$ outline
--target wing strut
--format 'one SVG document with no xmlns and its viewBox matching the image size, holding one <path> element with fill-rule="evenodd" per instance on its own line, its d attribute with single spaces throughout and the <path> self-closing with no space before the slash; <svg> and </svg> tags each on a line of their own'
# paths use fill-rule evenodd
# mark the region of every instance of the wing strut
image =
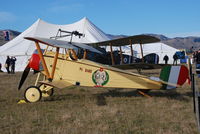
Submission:
<svg viewBox="0 0 200 134">
<path fill-rule="evenodd" d="M 142 60 L 143 64 L 144 63 L 144 59 L 143 50 L 142 43 L 140 43 L 141 52 Z"/>
<path fill-rule="evenodd" d="M 83 58 L 84 59 L 88 58 L 87 57 L 87 50 L 85 48 Z"/>
<path fill-rule="evenodd" d="M 35 41 L 35 44 L 38 51 L 39 56 L 42 62 L 42 65 L 44 69 L 46 75 L 48 79 L 50 79 L 50 75 L 45 61 L 43 55 L 39 44 L 38 41 Z"/>
<path fill-rule="evenodd" d="M 59 51 L 59 47 L 56 47 L 56 53 L 54 57 L 54 61 L 52 66 L 51 79 L 53 79 L 56 67 L 58 57 Z"/>
<path fill-rule="evenodd" d="M 132 63 L 134 58 L 133 57 L 133 49 L 132 44 L 132 40 L 131 39 L 129 40 L 130 44 L 131 52 L 132 59 L 131 63 Z"/>
<path fill-rule="evenodd" d="M 122 50 L 121 46 L 119 46 L 120 50 L 120 52 L 121 64 L 124 64 L 122 52 Z"/>
<path fill-rule="evenodd" d="M 113 54 L 112 43 L 109 43 L 110 47 L 111 55 L 112 65 L 115 65 L 114 58 Z"/>
</svg>

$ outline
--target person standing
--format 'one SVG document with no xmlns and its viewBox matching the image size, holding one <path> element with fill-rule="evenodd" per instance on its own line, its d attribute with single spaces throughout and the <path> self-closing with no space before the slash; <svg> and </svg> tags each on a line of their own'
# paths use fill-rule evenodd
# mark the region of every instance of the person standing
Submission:
<svg viewBox="0 0 200 134">
<path fill-rule="evenodd" d="M 15 73 L 15 65 L 16 59 L 13 55 L 10 60 L 11 69 L 11 73 Z"/>
<path fill-rule="evenodd" d="M 1 70 L 2 68 L 2 64 L 0 63 L 0 72 L 4 72 Z"/>
<path fill-rule="evenodd" d="M 173 60 L 173 65 L 177 65 L 177 63 L 178 57 L 176 53 L 173 55 L 174 62 Z"/>
<path fill-rule="evenodd" d="M 5 67 L 7 71 L 8 75 L 10 72 L 10 60 L 11 60 L 9 56 L 8 55 L 5 63 Z"/>
<path fill-rule="evenodd" d="M 163 59 L 165 62 L 165 64 L 169 64 L 168 63 L 169 58 L 166 54 Z"/>
</svg>

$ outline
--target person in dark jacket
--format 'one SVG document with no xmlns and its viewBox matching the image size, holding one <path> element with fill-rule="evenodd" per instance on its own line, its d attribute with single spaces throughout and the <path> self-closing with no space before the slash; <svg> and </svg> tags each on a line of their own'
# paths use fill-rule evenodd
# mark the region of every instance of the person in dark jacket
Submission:
<svg viewBox="0 0 200 134">
<path fill-rule="evenodd" d="M 4 72 L 1 70 L 2 68 L 2 64 L 0 63 L 0 72 Z"/>
<path fill-rule="evenodd" d="M 165 64 L 169 64 L 168 63 L 169 58 L 166 54 L 163 59 L 165 62 Z"/>
<path fill-rule="evenodd" d="M 5 63 L 5 67 L 7 71 L 7 73 L 10 73 L 10 60 L 11 60 L 9 56 L 8 55 Z"/>
<path fill-rule="evenodd" d="M 15 65 L 16 59 L 13 55 L 10 60 L 11 69 L 11 73 L 15 73 Z"/>
<path fill-rule="evenodd" d="M 177 65 L 178 55 L 175 53 L 173 56 L 174 62 L 173 60 L 173 65 Z"/>
</svg>

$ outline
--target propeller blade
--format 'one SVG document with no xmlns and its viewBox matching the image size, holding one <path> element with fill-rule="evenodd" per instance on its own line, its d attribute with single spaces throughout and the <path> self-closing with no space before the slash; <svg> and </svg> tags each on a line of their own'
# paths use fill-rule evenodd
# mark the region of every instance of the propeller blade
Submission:
<svg viewBox="0 0 200 134">
<path fill-rule="evenodd" d="M 22 86 L 28 75 L 30 71 L 30 69 L 29 64 L 28 64 L 25 69 L 22 75 L 18 88 L 19 91 Z"/>
</svg>

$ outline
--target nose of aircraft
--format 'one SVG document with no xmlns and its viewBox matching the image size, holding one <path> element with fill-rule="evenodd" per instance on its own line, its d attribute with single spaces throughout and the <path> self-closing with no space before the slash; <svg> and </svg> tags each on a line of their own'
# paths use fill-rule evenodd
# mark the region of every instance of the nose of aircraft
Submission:
<svg viewBox="0 0 200 134">
<path fill-rule="evenodd" d="M 34 53 L 34 55 L 33 53 L 29 62 L 29 67 L 37 71 L 39 71 L 40 58 L 38 54 Z"/>
<path fill-rule="evenodd" d="M 24 70 L 22 75 L 21 78 L 18 88 L 19 91 L 25 81 L 29 73 L 31 68 L 35 71 L 33 72 L 39 72 L 40 70 L 39 66 L 40 68 L 40 58 L 37 52 L 35 51 L 32 55 L 30 59 L 28 64 Z"/>
</svg>

